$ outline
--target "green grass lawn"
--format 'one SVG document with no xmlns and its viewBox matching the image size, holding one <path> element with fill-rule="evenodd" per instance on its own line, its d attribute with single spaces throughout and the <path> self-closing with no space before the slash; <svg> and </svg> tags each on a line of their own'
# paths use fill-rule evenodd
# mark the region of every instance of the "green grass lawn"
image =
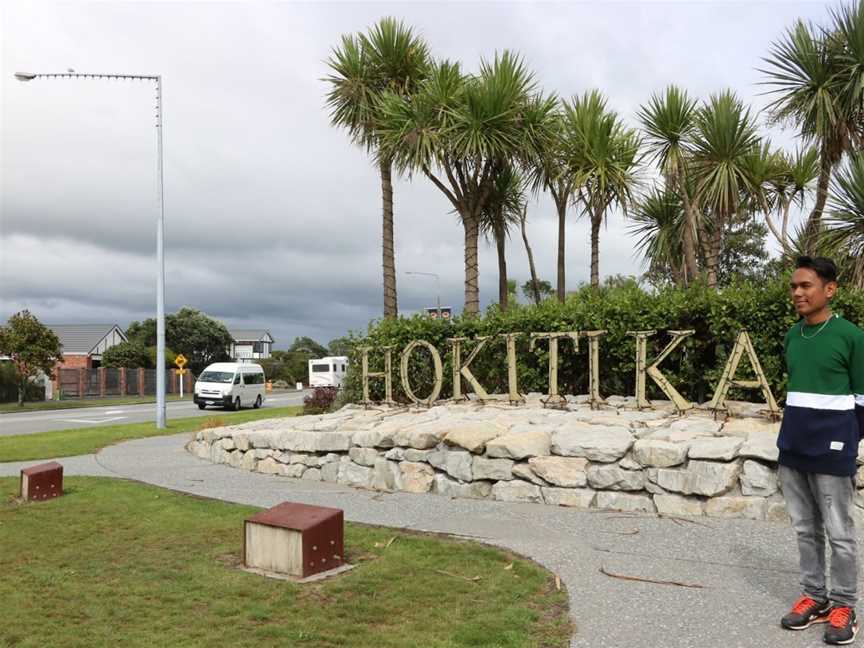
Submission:
<svg viewBox="0 0 864 648">
<path fill-rule="evenodd" d="M 79 428 L 24 435 L 0 436 L 0 462 L 8 462 L 89 454 L 114 443 L 131 439 L 195 431 L 202 428 L 225 424 L 235 424 L 259 419 L 292 416 L 302 412 L 302 406 L 219 412 L 210 417 L 192 417 L 170 420 L 167 429 L 161 430 L 156 428 L 154 422 L 135 423 Z"/>
<path fill-rule="evenodd" d="M 346 524 L 346 559 L 356 568 L 333 579 L 303 585 L 260 577 L 239 570 L 242 520 L 258 509 L 198 498 L 123 480 L 68 477 L 65 496 L 51 501 L 27 504 L 16 501 L 17 479 L 0 478 L 0 610 L 0 647 L 200 646 L 265 646 L 328 648 L 565 647 L 571 634 L 565 591 L 557 591 L 553 575 L 532 562 L 477 543 L 352 524 Z"/>
<path fill-rule="evenodd" d="M 126 396 L 124 397 L 113 397 L 84 399 L 37 401 L 26 402 L 20 406 L 16 403 L 0 403 L 0 414 L 6 414 L 33 411 L 82 408 L 125 405 L 155 403 L 155 396 Z M 180 401 L 179 395 L 166 395 L 166 401 Z M 191 400 L 191 396 L 186 395 L 183 400 Z"/>
</svg>

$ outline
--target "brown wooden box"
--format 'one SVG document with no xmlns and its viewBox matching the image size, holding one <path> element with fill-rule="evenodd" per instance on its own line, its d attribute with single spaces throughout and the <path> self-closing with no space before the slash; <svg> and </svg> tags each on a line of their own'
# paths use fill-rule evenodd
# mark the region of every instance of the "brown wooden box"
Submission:
<svg viewBox="0 0 864 648">
<path fill-rule="evenodd" d="M 20 475 L 20 483 L 19 488 L 20 496 L 25 500 L 43 500 L 58 497 L 63 494 L 63 466 L 55 461 L 46 463 L 22 469 Z"/>
<path fill-rule="evenodd" d="M 343 566 L 344 513 L 339 509 L 286 502 L 260 512 L 244 521 L 243 562 L 245 566 L 268 572 L 303 578 Z"/>
</svg>

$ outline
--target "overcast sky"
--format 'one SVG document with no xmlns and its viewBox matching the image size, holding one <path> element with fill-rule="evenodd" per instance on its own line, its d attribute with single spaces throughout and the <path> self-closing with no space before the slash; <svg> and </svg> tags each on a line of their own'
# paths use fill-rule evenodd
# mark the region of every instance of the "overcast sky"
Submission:
<svg viewBox="0 0 864 648">
<path fill-rule="evenodd" d="M 507 48 L 521 52 L 545 89 L 567 96 L 597 87 L 608 96 L 610 105 L 632 123 L 638 106 L 671 82 L 701 97 L 729 86 L 757 108 L 765 104 L 756 69 L 772 41 L 798 17 L 825 22 L 827 3 L 746 2 L 424 3 L 52 3 L 15 1 L 2 4 L 0 261 L 0 318 L 27 307 L 45 323 L 128 323 L 155 313 L 156 148 L 152 83 L 61 79 L 15 82 L 13 71 L 160 74 L 164 77 L 167 311 L 190 305 L 235 327 L 270 329 L 281 348 L 303 334 L 325 343 L 350 329 L 361 330 L 381 312 L 380 187 L 376 170 L 366 155 L 331 125 L 324 107 L 326 58 L 341 34 L 363 30 L 384 15 L 399 16 L 425 36 L 436 56 L 459 60 L 471 71 L 481 58 Z M 405 270 L 440 273 L 442 303 L 461 311 L 463 300 L 462 230 L 441 192 L 419 178 L 395 182 L 396 262 L 400 311 L 410 312 L 435 303 L 435 280 L 405 275 Z M 612 214 L 601 236 L 600 274 L 639 274 L 641 265 L 621 214 Z M 529 234 L 540 277 L 555 281 L 556 217 L 551 201 L 542 197 L 529 208 Z M 572 218 L 567 231 L 568 288 L 589 277 L 589 231 L 586 222 Z M 495 250 L 481 243 L 480 280 L 482 306 L 497 299 Z M 510 274 L 521 283 L 529 278 L 527 258 L 518 235 L 507 250 Z M 775 140 L 793 145 L 792 136 L 774 133 Z"/>
</svg>

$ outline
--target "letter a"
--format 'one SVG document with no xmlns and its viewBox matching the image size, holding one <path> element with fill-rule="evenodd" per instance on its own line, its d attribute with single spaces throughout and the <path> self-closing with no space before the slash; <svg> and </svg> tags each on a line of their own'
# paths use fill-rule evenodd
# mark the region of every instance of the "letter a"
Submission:
<svg viewBox="0 0 864 648">
<path fill-rule="evenodd" d="M 733 386 L 752 389 L 760 388 L 772 418 L 778 418 L 780 413 L 779 408 L 774 398 L 748 333 L 743 329 L 739 334 L 725 367 L 720 381 L 717 386 L 709 408 L 715 411 L 720 410 L 726 410 L 726 399 L 729 389 Z M 748 356 L 753 370 L 757 377 L 756 381 L 740 381 L 734 379 L 741 359 L 745 351 Z"/>
</svg>

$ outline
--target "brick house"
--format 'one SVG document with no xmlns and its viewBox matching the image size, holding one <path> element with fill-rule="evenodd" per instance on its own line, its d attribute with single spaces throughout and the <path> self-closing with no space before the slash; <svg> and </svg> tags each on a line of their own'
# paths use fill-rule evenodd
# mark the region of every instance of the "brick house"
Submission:
<svg viewBox="0 0 864 648">
<path fill-rule="evenodd" d="M 90 369 L 97 368 L 101 365 L 102 353 L 109 348 L 128 340 L 126 336 L 117 324 L 93 324 L 91 325 L 50 325 L 49 327 L 58 337 L 62 346 L 63 362 L 58 364 L 55 369 L 83 368 Z"/>
</svg>

